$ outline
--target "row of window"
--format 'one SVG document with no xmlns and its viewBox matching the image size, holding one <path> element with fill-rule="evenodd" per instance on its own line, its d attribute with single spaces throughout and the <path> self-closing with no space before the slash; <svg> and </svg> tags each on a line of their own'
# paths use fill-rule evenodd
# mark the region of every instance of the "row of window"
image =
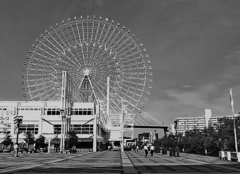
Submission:
<svg viewBox="0 0 240 174">
<path fill-rule="evenodd" d="M 74 130 L 77 134 L 93 134 L 93 126 L 92 124 L 86 125 L 88 124 L 84 125 L 78 124 L 77 126 L 76 124 L 74 125 L 75 124 L 71 125 L 70 130 Z M 56 134 L 60 134 L 61 132 L 61 125 L 54 125 L 54 133 Z"/>
<path fill-rule="evenodd" d="M 38 134 L 38 125 L 32 124 L 21 124 L 19 127 L 19 133 L 29 133 Z"/>
<path fill-rule="evenodd" d="M 82 110 L 76 111 L 71 111 L 71 115 L 93 115 L 93 113 L 91 109 L 87 110 L 80 111 Z"/>
<path fill-rule="evenodd" d="M 71 109 L 71 115 L 93 115 L 93 109 L 89 108 L 75 108 Z M 58 108 L 47 108 L 49 109 L 44 109 L 46 110 L 46 114 L 49 115 L 60 115 L 61 113 L 60 114 L 60 109 Z M 6 111 L 5 110 L 7 110 L 6 108 L 0 108 L 0 110 L 3 110 L 5 111 L 2 111 L 2 112 L 0 111 L 0 116 L 1 115 L 11 115 L 15 112 L 13 111 Z M 39 108 L 18 108 L 18 110 L 32 110 L 30 111 L 37 110 L 42 110 Z"/>
<path fill-rule="evenodd" d="M 80 124 L 71 124 L 71 128 L 75 129 L 76 128 L 93 128 L 93 124 L 82 124 L 84 125 Z M 54 129 L 61 129 L 61 125 L 59 124 L 55 125 L 54 124 Z"/>
</svg>

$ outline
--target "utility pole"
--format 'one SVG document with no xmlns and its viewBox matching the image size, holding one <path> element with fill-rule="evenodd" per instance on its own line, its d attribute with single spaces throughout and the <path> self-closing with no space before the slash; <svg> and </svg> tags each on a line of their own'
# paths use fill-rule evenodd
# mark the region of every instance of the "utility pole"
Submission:
<svg viewBox="0 0 240 174">
<path fill-rule="evenodd" d="M 24 116 L 15 116 L 14 119 L 14 123 L 17 124 L 17 131 L 16 144 L 18 145 L 19 131 L 20 124 L 22 123 L 23 117 Z M 17 151 L 16 156 L 18 156 L 18 149 L 20 148 L 17 148 Z"/>
</svg>

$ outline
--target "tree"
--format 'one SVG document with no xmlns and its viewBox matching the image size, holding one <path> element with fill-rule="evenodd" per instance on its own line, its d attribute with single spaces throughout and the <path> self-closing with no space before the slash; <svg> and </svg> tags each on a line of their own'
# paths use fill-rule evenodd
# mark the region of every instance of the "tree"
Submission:
<svg viewBox="0 0 240 174">
<path fill-rule="evenodd" d="M 171 133 L 167 136 L 162 137 L 164 138 L 159 139 L 159 145 L 160 143 L 163 147 L 172 148 L 177 146 L 177 140 L 175 135 Z"/>
<path fill-rule="evenodd" d="M 220 147 L 221 149 L 227 151 L 235 151 L 235 143 L 234 134 L 233 123 L 233 119 L 230 119 L 226 117 L 222 117 L 224 118 L 219 119 L 219 124 L 220 122 L 219 129 L 218 133 L 219 131 Z M 237 140 L 239 141 L 240 139 L 240 130 L 239 132 L 240 124 L 240 116 L 236 117 L 235 118 L 235 124 L 237 135 Z M 238 142 L 238 148 L 239 150 L 240 146 Z"/>
<path fill-rule="evenodd" d="M 5 140 L 1 143 L 6 146 L 13 145 L 13 142 L 10 135 L 6 135 L 5 138 Z"/>
<path fill-rule="evenodd" d="M 35 138 L 33 133 L 27 133 L 26 136 L 26 138 L 24 139 L 26 143 L 28 143 L 30 145 L 35 143 Z"/>
<path fill-rule="evenodd" d="M 44 148 L 48 145 L 45 143 L 45 139 L 47 139 L 43 136 L 41 134 L 36 140 L 35 144 L 36 142 L 36 146 L 37 150 L 39 148 Z"/>
<path fill-rule="evenodd" d="M 68 138 L 66 140 L 66 147 L 68 148 L 72 148 L 72 147 L 77 145 L 78 141 L 78 136 L 77 136 L 75 131 L 74 130 L 70 130 L 68 133 Z"/>
</svg>

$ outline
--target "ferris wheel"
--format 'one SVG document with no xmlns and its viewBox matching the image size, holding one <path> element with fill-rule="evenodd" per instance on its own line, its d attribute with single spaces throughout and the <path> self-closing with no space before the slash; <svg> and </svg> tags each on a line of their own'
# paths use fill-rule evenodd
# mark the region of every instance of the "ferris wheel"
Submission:
<svg viewBox="0 0 240 174">
<path fill-rule="evenodd" d="M 44 36 L 42 33 L 32 46 L 24 62 L 22 80 L 24 96 L 28 100 L 53 101 L 60 100 L 62 78 L 62 71 L 66 71 L 74 82 L 78 87 L 87 72 L 97 99 L 103 106 L 106 106 L 107 101 L 107 77 L 110 77 L 110 113 L 119 113 L 123 104 L 125 109 L 129 113 L 140 112 L 148 100 L 148 96 L 152 87 L 152 81 L 151 62 L 145 48 L 133 34 L 123 26 L 121 28 L 119 23 L 115 24 L 107 19 L 93 17 L 92 19 L 88 16 L 84 19 L 81 15 L 80 19 L 75 18 L 72 20 L 63 21 L 59 24 L 57 23 L 55 27 L 51 26 L 49 31 L 46 30 Z"/>
</svg>

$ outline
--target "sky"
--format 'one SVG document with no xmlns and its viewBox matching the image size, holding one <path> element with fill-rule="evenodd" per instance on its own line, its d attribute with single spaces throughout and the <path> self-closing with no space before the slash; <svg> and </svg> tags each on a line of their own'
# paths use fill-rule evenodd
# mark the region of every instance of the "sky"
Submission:
<svg viewBox="0 0 240 174">
<path fill-rule="evenodd" d="M 132 0 L 23 0 L 0 0 L 0 100 L 24 100 L 22 94 L 21 77 L 23 62 L 32 44 L 34 44 L 37 38 L 52 26 L 62 21 L 75 16 L 79 19 L 81 15 L 86 17 L 86 15 L 107 18 L 119 23 L 132 31 L 144 45 L 151 59 L 153 70 L 153 87 L 144 111 L 166 125 L 172 124 L 176 117 L 195 117 L 204 116 L 204 109 L 212 109 L 212 116 L 227 115 L 231 115 L 231 108 L 229 98 L 229 88 L 233 89 L 234 108 L 236 113 L 240 112 L 240 16 L 240 0 L 234 0 Z"/>
</svg>

